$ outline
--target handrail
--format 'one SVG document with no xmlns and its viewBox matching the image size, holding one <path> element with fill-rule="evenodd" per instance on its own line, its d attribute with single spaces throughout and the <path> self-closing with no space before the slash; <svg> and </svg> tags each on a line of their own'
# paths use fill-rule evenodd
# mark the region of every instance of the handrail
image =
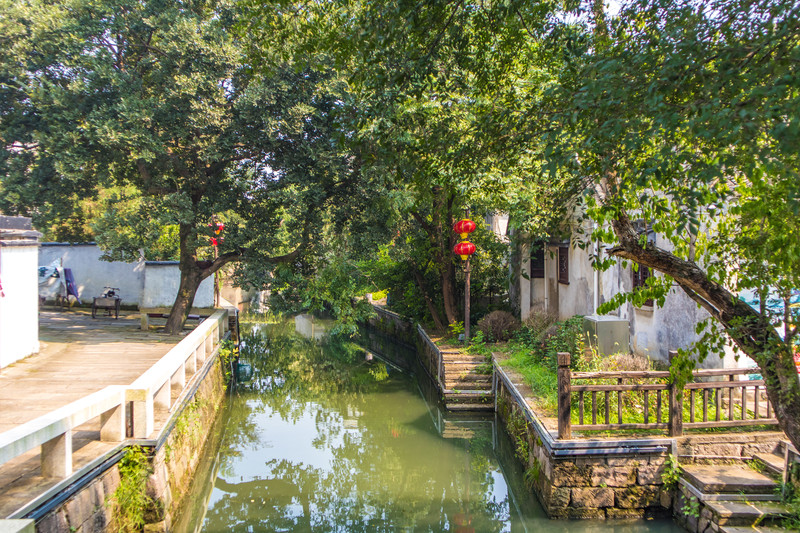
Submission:
<svg viewBox="0 0 800 533">
<path fill-rule="evenodd" d="M 5 463 L 37 447 L 42 445 L 42 476 L 65 477 L 72 473 L 72 446 L 71 431 L 76 427 L 98 416 L 101 416 L 101 441 L 121 442 L 125 438 L 123 410 L 124 406 L 125 386 L 109 386 L 105 388 L 36 418 L 0 434 L 0 465 Z"/>
<path fill-rule="evenodd" d="M 146 438 L 154 431 L 154 414 L 156 406 L 170 410 L 172 406 L 171 388 L 173 384 L 182 389 L 186 382 L 187 366 L 190 374 L 196 370 L 198 363 L 204 362 L 206 358 L 211 356 L 228 327 L 228 311 L 220 309 L 216 311 L 200 324 L 156 363 L 129 386 L 126 391 L 126 400 L 133 403 L 133 437 L 138 438 Z"/>
<path fill-rule="evenodd" d="M 126 438 L 126 423 L 125 408 L 127 402 L 133 402 L 133 437 L 145 438 L 154 431 L 154 405 L 171 408 L 171 385 L 178 385 L 182 391 L 188 375 L 194 374 L 200 364 L 215 353 L 228 326 L 227 310 L 218 310 L 191 332 L 129 386 L 116 385 L 107 387 L 0 434 L 0 465 L 5 463 L 41 445 L 41 470 L 43 476 L 65 478 L 72 474 L 72 429 L 100 416 L 100 441 L 121 442 Z"/>
<path fill-rule="evenodd" d="M 624 380 L 666 380 L 671 373 L 662 371 L 570 372 L 570 354 L 561 352 L 558 356 L 558 405 L 559 439 L 570 439 L 572 429 L 584 431 L 646 429 L 668 429 L 670 437 L 682 435 L 684 428 L 697 428 L 769 425 L 777 424 L 771 405 L 764 395 L 765 385 L 764 380 L 741 380 L 734 377 L 760 373 L 759 368 L 729 369 L 700 369 L 692 372 L 693 381 L 682 385 L 673 382 L 651 383 L 625 383 Z M 643 396 L 643 422 L 623 420 L 623 393 L 640 392 Z M 577 394 L 577 425 L 572 422 L 573 392 Z M 616 380 L 616 384 L 573 383 L 573 381 Z M 706 378 L 728 376 L 728 381 L 710 380 Z M 702 412 L 697 411 L 697 395 L 702 396 L 700 405 Z M 689 404 L 688 415 L 683 411 L 687 399 Z M 713 406 L 713 417 L 709 418 L 709 406 Z M 611 407 L 614 402 L 616 406 L 613 413 Z M 727 412 L 723 417 L 723 406 Z"/>
</svg>

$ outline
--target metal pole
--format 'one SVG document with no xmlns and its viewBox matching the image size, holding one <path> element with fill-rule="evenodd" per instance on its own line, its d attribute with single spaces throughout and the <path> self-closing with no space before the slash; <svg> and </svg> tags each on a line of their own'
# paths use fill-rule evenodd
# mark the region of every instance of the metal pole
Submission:
<svg viewBox="0 0 800 533">
<path fill-rule="evenodd" d="M 465 345 L 469 345 L 470 335 L 470 274 L 471 270 L 470 265 L 470 258 L 468 257 L 465 264 L 465 310 L 464 327 L 465 337 L 464 341 Z"/>
</svg>

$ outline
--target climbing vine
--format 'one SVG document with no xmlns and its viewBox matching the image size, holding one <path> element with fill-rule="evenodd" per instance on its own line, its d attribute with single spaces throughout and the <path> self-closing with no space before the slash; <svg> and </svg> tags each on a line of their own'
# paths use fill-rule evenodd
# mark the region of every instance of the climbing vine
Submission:
<svg viewBox="0 0 800 533">
<path fill-rule="evenodd" d="M 148 455 L 141 446 L 132 446 L 119 462 L 120 484 L 107 502 L 113 509 L 113 519 L 112 530 L 122 532 L 137 532 L 142 530 L 145 524 L 145 514 L 147 510 L 153 503 L 152 499 L 146 494 L 146 482 L 152 471 Z"/>
</svg>

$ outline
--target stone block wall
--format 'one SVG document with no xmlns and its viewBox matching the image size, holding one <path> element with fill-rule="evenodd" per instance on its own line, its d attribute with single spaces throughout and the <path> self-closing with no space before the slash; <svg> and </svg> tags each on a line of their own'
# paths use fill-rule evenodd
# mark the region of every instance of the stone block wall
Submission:
<svg viewBox="0 0 800 533">
<path fill-rule="evenodd" d="M 152 460 L 153 472 L 147 484 L 147 495 L 159 504 L 156 508 L 160 511 L 148 517 L 150 524 L 147 531 L 169 531 L 173 517 L 182 504 L 184 495 L 188 493 L 191 482 L 202 457 L 202 453 L 211 433 L 215 428 L 214 422 L 217 418 L 218 412 L 224 400 L 226 387 L 224 373 L 217 358 L 213 368 L 202 382 L 195 394 L 177 420 L 163 446 L 157 450 Z"/>
<path fill-rule="evenodd" d="M 165 442 L 155 453 L 152 459 L 153 472 L 147 482 L 147 494 L 155 503 L 145 512 L 146 532 L 168 531 L 174 514 L 181 504 L 201 457 L 209 436 L 215 427 L 214 421 L 224 400 L 226 387 L 224 373 L 217 358 L 192 398 L 187 400 L 187 407 L 177 420 Z M 120 484 L 119 464 L 115 464 L 36 523 L 36 531 L 43 533 L 110 533 L 116 531 L 113 520 L 113 506 L 109 503 Z"/>
<path fill-rule="evenodd" d="M 559 457 L 547 450 L 536 427 L 527 420 L 520 406 L 501 380 L 498 386 L 498 412 L 517 447 L 517 455 L 526 465 L 526 479 L 537 495 L 548 516 L 552 518 L 585 519 L 624 519 L 669 516 L 672 500 L 672 492 L 664 489 L 661 475 L 664 470 L 668 454 L 662 453 L 587 455 L 576 454 Z"/>
<path fill-rule="evenodd" d="M 58 508 L 41 519 L 36 525 L 36 531 L 43 533 L 102 533 L 106 531 L 112 531 L 113 511 L 111 506 L 107 504 L 120 483 L 120 473 L 116 464 L 107 471 L 65 502 Z"/>
</svg>

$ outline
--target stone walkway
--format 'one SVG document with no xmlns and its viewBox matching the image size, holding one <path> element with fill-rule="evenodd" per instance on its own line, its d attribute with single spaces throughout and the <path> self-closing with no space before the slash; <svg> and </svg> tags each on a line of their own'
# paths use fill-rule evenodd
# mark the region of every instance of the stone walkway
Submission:
<svg viewBox="0 0 800 533">
<path fill-rule="evenodd" d="M 140 315 L 136 312 L 121 312 L 119 319 L 103 316 L 92 319 L 91 313 L 81 308 L 67 311 L 54 311 L 42 310 L 40 314 L 40 353 L 26 358 L 0 370 L 0 433 L 111 385 L 127 385 L 133 382 L 182 339 L 153 331 L 145 332 L 140 330 Z M 38 450 L 33 450 L 0 467 L 0 518 L 4 518 L 35 496 L 59 481 L 39 476 Z M 113 447 L 115 444 L 98 442 L 99 428 L 96 422 L 91 422 L 75 430 L 73 463 L 76 470 Z"/>
</svg>

